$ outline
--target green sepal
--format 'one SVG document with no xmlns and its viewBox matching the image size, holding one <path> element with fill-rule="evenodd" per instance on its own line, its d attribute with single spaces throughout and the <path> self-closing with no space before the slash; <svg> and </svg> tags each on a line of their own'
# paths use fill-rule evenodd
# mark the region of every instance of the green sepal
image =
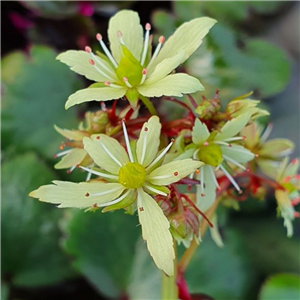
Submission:
<svg viewBox="0 0 300 300">
<path fill-rule="evenodd" d="M 130 193 L 130 195 L 118 203 L 108 206 L 106 206 L 103 210 L 102 208 L 102 213 L 109 212 L 107 211 L 112 211 L 128 207 L 129 206 L 136 200 L 136 192 L 132 193 Z"/>
<path fill-rule="evenodd" d="M 140 95 L 139 92 L 134 88 L 130 88 L 132 89 L 128 89 L 125 95 L 128 100 L 130 103 L 131 107 L 135 110 L 137 108 L 139 97 L 140 99 Z"/>
<path fill-rule="evenodd" d="M 127 46 L 121 45 L 122 49 L 122 56 L 117 69 L 116 68 L 116 73 L 118 77 L 122 82 L 124 77 L 125 77 L 129 80 L 128 81 L 132 86 L 136 86 L 140 84 L 142 78 L 142 74 L 143 68 L 139 62 L 126 47 Z"/>
</svg>

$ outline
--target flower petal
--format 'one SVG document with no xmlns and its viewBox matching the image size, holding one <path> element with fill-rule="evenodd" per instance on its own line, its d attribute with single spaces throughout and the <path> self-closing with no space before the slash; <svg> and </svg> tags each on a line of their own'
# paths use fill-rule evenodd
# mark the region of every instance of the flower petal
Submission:
<svg viewBox="0 0 300 300">
<path fill-rule="evenodd" d="M 154 67 L 165 59 L 174 56 L 179 52 L 183 50 L 186 53 L 182 60 L 181 63 L 185 61 L 189 56 L 195 52 L 197 48 L 202 44 L 202 40 L 209 31 L 212 26 L 216 23 L 216 20 L 206 17 L 201 17 L 185 23 L 178 28 L 172 36 L 168 39 L 151 67 L 154 69 Z"/>
<path fill-rule="evenodd" d="M 263 145 L 259 152 L 259 155 L 262 156 L 272 157 L 277 158 L 289 155 L 291 154 L 294 148 L 294 143 L 291 141 L 287 139 L 283 139 L 277 138 L 279 139 L 273 139 L 266 142 Z"/>
<path fill-rule="evenodd" d="M 175 255 L 173 245 L 173 241 L 172 236 L 169 230 L 170 225 L 168 220 L 161 209 L 153 198 L 151 197 L 141 189 L 138 189 L 138 196 L 137 203 L 138 209 L 139 221 L 142 227 L 142 234 L 143 238 L 147 243 L 147 247 L 154 261 L 158 268 L 162 270 L 169 276 L 174 276 L 174 261 Z"/>
<path fill-rule="evenodd" d="M 200 195 L 202 194 L 201 185 L 197 185 L 196 188 L 197 199 L 196 202 L 197 205 L 201 211 L 206 212 L 212 205 L 216 199 L 216 185 L 212 176 L 212 172 L 214 172 L 214 170 L 211 166 L 207 165 L 205 165 L 201 167 L 200 172 L 203 172 L 204 184 L 204 188 L 203 193 L 204 191 L 204 196 Z M 198 180 L 200 180 L 200 175 L 198 175 Z"/>
<path fill-rule="evenodd" d="M 155 185 L 167 185 L 176 182 L 190 174 L 203 165 L 203 163 L 201 162 L 190 159 L 183 159 L 185 160 L 178 161 L 174 161 L 159 167 L 150 173 L 146 178 L 146 180 Z"/>
<path fill-rule="evenodd" d="M 123 192 L 125 188 L 121 184 L 115 183 L 90 182 L 76 183 L 63 181 L 53 181 L 54 184 L 41 186 L 37 190 L 33 191 L 29 194 L 31 197 L 38 198 L 40 201 L 49 203 L 60 204 L 58 207 L 68 207 L 85 208 L 93 206 L 95 204 L 102 204 L 109 201 L 113 200 L 119 196 Z"/>
<path fill-rule="evenodd" d="M 210 134 L 209 130 L 208 130 L 207 126 L 198 119 L 196 119 L 194 125 L 192 133 L 192 140 L 194 144 L 199 145 L 204 143 L 208 138 Z"/>
<path fill-rule="evenodd" d="M 139 15 L 135 12 L 130 10 L 122 10 L 112 17 L 109 22 L 108 29 L 108 37 L 110 44 L 111 52 L 118 63 L 120 61 L 122 50 L 121 52 L 120 42 L 116 32 L 121 31 L 124 43 L 127 48 L 133 55 L 139 61 L 142 50 L 143 44 L 143 29 L 140 23 Z"/>
<path fill-rule="evenodd" d="M 154 70 L 145 81 L 145 85 L 150 85 L 162 79 L 168 75 L 172 71 L 178 67 L 181 62 L 183 57 L 184 57 L 184 51 L 180 51 L 178 54 L 170 58 L 168 58 L 159 63 Z"/>
<path fill-rule="evenodd" d="M 129 162 L 128 156 L 125 150 L 118 141 L 104 134 L 100 134 L 98 135 L 94 135 L 89 138 L 83 138 L 84 148 L 92 158 L 96 164 L 100 167 L 113 174 L 118 175 L 119 170 L 121 166 Z M 115 159 L 111 158 L 114 157 Z"/>
<path fill-rule="evenodd" d="M 73 130 L 63 129 L 55 125 L 54 126 L 55 130 L 63 136 L 67 138 L 68 139 L 76 141 L 82 141 L 83 137 L 88 136 L 88 133 L 80 131 L 81 130 Z"/>
<path fill-rule="evenodd" d="M 91 101 L 105 101 L 114 99 L 118 99 L 124 96 L 126 92 L 127 88 L 119 88 L 104 87 L 100 88 L 89 88 L 80 90 L 70 96 L 69 97 L 65 105 L 66 110 L 67 109 L 77 104 L 78 104 Z"/>
<path fill-rule="evenodd" d="M 161 124 L 158 117 L 156 116 L 152 116 L 143 126 L 141 130 L 139 138 L 136 145 L 136 151 L 137 159 L 139 163 L 146 167 L 147 166 L 152 162 L 156 155 L 158 151 L 159 143 L 160 145 L 160 140 Z M 145 140 L 146 138 L 146 143 L 144 142 Z M 146 130 L 147 127 L 147 132 Z"/>
<path fill-rule="evenodd" d="M 223 155 L 225 155 L 239 163 L 246 163 L 254 158 L 254 154 L 250 151 L 242 146 L 232 144 L 231 147 L 227 146 L 221 146 L 221 150 Z"/>
<path fill-rule="evenodd" d="M 107 78 L 105 77 L 96 70 L 89 62 L 90 58 L 91 60 L 91 55 L 84 51 L 70 50 L 65 52 L 58 55 L 56 59 L 69 66 L 71 70 L 79 74 L 84 76 L 88 79 L 98 82 L 103 82 L 107 80 Z M 98 59 L 110 69 L 114 72 L 111 67 L 106 61 L 101 58 L 97 56 Z"/>
<path fill-rule="evenodd" d="M 183 73 L 177 73 L 179 74 L 169 75 L 161 80 L 150 85 L 143 84 L 143 85 L 137 87 L 138 91 L 143 95 L 147 97 L 151 97 L 170 96 L 176 96 L 180 97 L 188 93 L 193 93 L 197 91 L 204 90 L 204 88 L 201 84 L 198 79 Z"/>
<path fill-rule="evenodd" d="M 245 113 L 225 123 L 225 125 L 221 128 L 221 132 L 216 135 L 214 140 L 219 141 L 221 141 L 232 137 L 236 135 L 245 127 L 249 120 L 251 115 L 249 113 Z"/>
<path fill-rule="evenodd" d="M 75 166 L 76 166 L 81 163 L 84 159 L 86 157 L 87 153 L 84 149 L 76 148 L 74 149 L 73 149 L 58 162 L 54 167 L 56 169 L 60 169 L 69 168 Z"/>
</svg>

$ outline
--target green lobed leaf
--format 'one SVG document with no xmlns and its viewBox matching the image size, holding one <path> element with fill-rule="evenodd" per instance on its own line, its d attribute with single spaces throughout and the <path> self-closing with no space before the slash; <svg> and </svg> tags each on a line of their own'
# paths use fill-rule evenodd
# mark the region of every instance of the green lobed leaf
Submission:
<svg viewBox="0 0 300 300">
<path fill-rule="evenodd" d="M 60 249 L 59 242 L 61 235 L 58 227 L 58 223 L 62 215 L 62 210 L 58 210 L 55 206 L 40 203 L 36 200 L 29 197 L 28 193 L 35 188 L 50 181 L 53 177 L 53 173 L 48 169 L 38 157 L 31 153 L 27 153 L 16 157 L 3 163 L 2 168 L 2 210 L 1 217 L 2 235 L 1 239 L 2 243 L 2 275 L 10 275 L 12 279 L 12 284 L 20 286 L 37 286 L 57 283 L 71 275 L 72 271 L 67 258 Z"/>
<path fill-rule="evenodd" d="M 44 46 L 32 46 L 28 56 L 24 53 L 19 51 L 13 52 L 2 59 L 2 81 L 3 87 L 2 110 L 1 116 L 2 120 L 3 139 L 5 147 L 12 145 L 16 146 L 19 151 L 28 150 L 35 150 L 48 157 L 52 157 L 55 152 L 58 152 L 58 147 L 63 138 L 53 130 L 53 124 L 69 127 L 76 127 L 76 114 L 75 110 L 65 111 L 64 107 L 64 103 L 69 95 L 76 90 L 81 87 L 81 82 L 77 79 L 76 75 L 69 71 L 67 67 L 55 60 L 56 54 L 53 50 Z"/>
<path fill-rule="evenodd" d="M 300 299 L 300 278 L 298 274 L 280 273 L 269 277 L 263 285 L 260 292 L 259 300 L 275 300 L 273 299 L 280 300 L 296 300 Z"/>
<path fill-rule="evenodd" d="M 139 236 L 141 236 L 141 230 L 138 226 L 138 219 L 134 216 L 127 215 L 122 211 L 108 212 L 103 214 L 98 211 L 94 213 L 89 212 L 85 213 L 82 211 L 74 211 L 70 219 L 65 221 L 64 229 L 66 233 L 66 237 L 64 244 L 66 251 L 74 257 L 74 265 L 91 283 L 97 289 L 106 296 L 116 298 L 126 291 L 129 282 L 129 278 L 135 253 L 135 244 Z"/>
</svg>

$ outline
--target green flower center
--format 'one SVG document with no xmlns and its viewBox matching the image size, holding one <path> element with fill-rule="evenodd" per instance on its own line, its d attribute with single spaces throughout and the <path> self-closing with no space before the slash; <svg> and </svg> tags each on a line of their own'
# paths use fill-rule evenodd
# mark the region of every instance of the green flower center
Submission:
<svg viewBox="0 0 300 300">
<path fill-rule="evenodd" d="M 123 82 L 123 77 L 127 78 L 129 83 L 134 87 L 140 84 L 142 78 L 142 74 L 143 68 L 140 63 L 124 45 L 121 45 L 122 49 L 122 56 L 117 69 L 116 68 L 116 73 L 119 79 Z"/>
<path fill-rule="evenodd" d="M 222 152 L 220 146 L 214 143 L 209 143 L 208 145 L 204 145 L 200 147 L 198 152 L 197 155 L 198 159 L 206 164 L 213 166 L 218 166 L 222 161 Z"/>
<path fill-rule="evenodd" d="M 143 186 L 145 182 L 146 174 L 145 168 L 141 165 L 138 163 L 134 163 L 130 162 L 120 168 L 119 173 L 119 183 L 123 185 L 124 187 L 129 188 L 137 188 Z"/>
</svg>

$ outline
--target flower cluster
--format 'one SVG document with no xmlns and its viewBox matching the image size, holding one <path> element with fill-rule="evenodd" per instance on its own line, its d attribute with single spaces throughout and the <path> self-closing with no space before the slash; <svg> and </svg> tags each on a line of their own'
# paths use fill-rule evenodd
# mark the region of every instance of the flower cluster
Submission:
<svg viewBox="0 0 300 300">
<path fill-rule="evenodd" d="M 142 230 L 142 236 L 157 267 L 170 276 L 174 276 L 175 240 L 189 248 L 192 241 L 198 243 L 201 239 L 203 224 L 211 226 L 214 240 L 221 246 L 222 242 L 216 226 L 217 217 L 213 208 L 228 194 L 236 202 L 262 188 L 274 188 L 280 214 L 288 231 L 288 236 L 293 235 L 291 222 L 298 214 L 293 207 L 299 203 L 299 189 L 298 160 L 288 165 L 285 156 L 291 154 L 294 145 L 286 139 L 266 140 L 270 130 L 270 126 L 263 132 L 258 120 L 262 116 L 267 116 L 268 112 L 258 107 L 259 101 L 250 99 L 251 93 L 232 99 L 223 110 L 218 92 L 210 99 L 195 100 L 190 94 L 204 89 L 198 79 L 183 73 L 173 72 L 201 45 L 202 40 L 216 21 L 206 17 L 195 19 L 180 26 L 166 42 L 164 37 L 160 37 L 156 49 L 152 51 L 151 25 L 146 23 L 144 38 L 138 15 L 134 11 L 122 10 L 110 19 L 108 31 L 109 51 L 100 33 L 96 36 L 104 53 L 95 52 L 88 46 L 82 51 L 69 50 L 56 58 L 66 64 L 74 71 L 96 82 L 90 86 L 71 95 L 66 103 L 66 108 L 85 102 L 115 100 L 111 108 L 106 108 L 102 101 L 102 110 L 86 113 L 84 122 L 75 130 L 55 128 L 66 140 L 61 147 L 63 151 L 54 156 L 63 158 L 54 166 L 58 169 L 68 169 L 68 173 L 76 169 L 87 172 L 86 182 L 54 181 L 31 192 L 30 196 L 62 207 L 73 207 L 95 211 L 101 208 L 103 212 L 121 209 L 132 215 L 137 213 Z M 180 119 L 171 120 L 159 110 L 165 99 L 188 110 Z M 120 98 L 129 100 L 121 112 L 117 107 Z M 157 112 L 152 100 L 147 97 L 161 97 Z M 187 94 L 192 106 L 175 98 Z M 270 179 L 256 175 L 258 166 Z M 144 104 L 151 114 L 139 108 Z"/>
</svg>

